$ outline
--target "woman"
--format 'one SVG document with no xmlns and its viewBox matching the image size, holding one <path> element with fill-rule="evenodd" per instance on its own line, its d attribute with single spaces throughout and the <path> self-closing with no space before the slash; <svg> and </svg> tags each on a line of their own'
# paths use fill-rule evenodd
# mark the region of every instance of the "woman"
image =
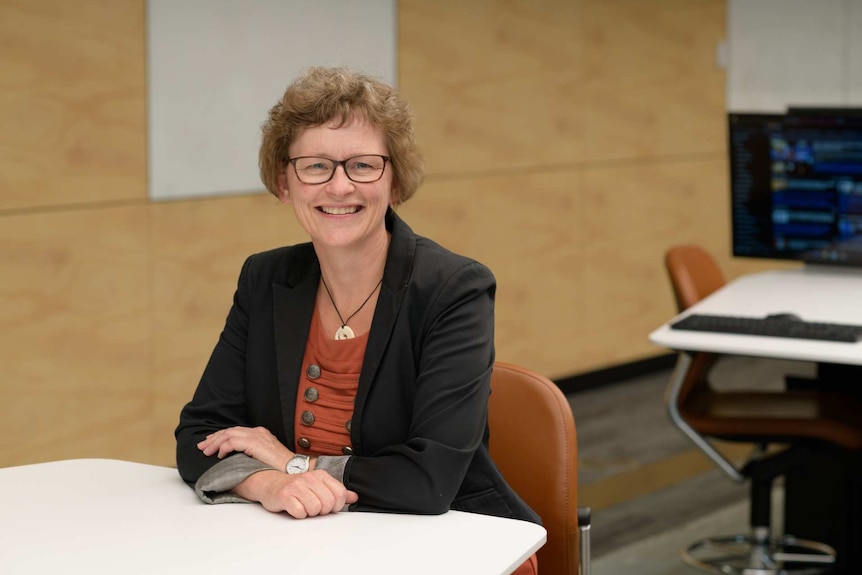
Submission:
<svg viewBox="0 0 862 575">
<path fill-rule="evenodd" d="M 280 102 L 269 111 L 260 152 L 261 177 L 268 190 L 291 208 L 312 242 L 254 254 L 244 264 L 226 324 L 191 402 L 183 408 L 176 433 L 178 471 L 205 502 L 258 501 L 268 510 L 302 518 L 343 510 L 440 514 L 452 509 L 539 522 L 539 518 L 508 486 L 488 455 L 487 407 L 494 356 L 494 277 L 486 267 L 414 234 L 392 209 L 412 197 L 423 178 L 422 160 L 414 144 L 411 111 L 394 89 L 369 77 L 340 68 L 313 68 L 290 85 Z"/>
</svg>

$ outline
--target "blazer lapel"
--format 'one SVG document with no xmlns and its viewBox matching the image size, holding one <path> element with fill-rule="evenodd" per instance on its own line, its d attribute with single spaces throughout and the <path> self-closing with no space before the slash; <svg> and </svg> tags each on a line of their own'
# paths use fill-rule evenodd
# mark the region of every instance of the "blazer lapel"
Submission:
<svg viewBox="0 0 862 575">
<path fill-rule="evenodd" d="M 273 283 L 274 336 L 279 390 L 286 445 L 295 451 L 295 438 L 293 422 L 296 405 L 296 398 L 304 354 L 314 308 L 314 303 L 319 281 L 319 265 L 309 243 L 307 252 L 289 264 L 292 268 L 288 270 L 286 284 Z"/>
<path fill-rule="evenodd" d="M 351 441 L 355 453 L 362 453 L 361 439 L 359 432 L 364 405 L 376 375 L 392 333 L 409 279 L 416 247 L 416 237 L 408 226 L 390 209 L 386 218 L 386 224 L 391 234 L 391 240 L 380 291 L 377 302 L 358 384 L 357 394 L 354 405 L 353 424 L 351 428 Z"/>
</svg>

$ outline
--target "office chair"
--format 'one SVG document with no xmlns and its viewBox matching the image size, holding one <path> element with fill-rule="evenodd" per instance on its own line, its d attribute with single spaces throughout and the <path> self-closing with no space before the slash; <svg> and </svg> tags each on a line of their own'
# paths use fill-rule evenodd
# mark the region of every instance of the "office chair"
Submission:
<svg viewBox="0 0 862 575">
<path fill-rule="evenodd" d="M 545 377 L 519 366 L 497 362 L 493 369 L 489 404 L 490 454 L 509 484 L 541 517 L 547 533 L 547 542 L 537 553 L 539 573 L 543 575 L 578 575 L 590 575 L 590 508 L 577 506 L 577 444 L 574 417 L 567 399 L 557 385 Z"/>
<path fill-rule="evenodd" d="M 859 420 L 860 406 L 856 400 L 836 393 L 805 390 L 791 390 L 775 393 L 736 391 L 716 391 L 710 386 L 708 375 L 717 358 L 715 354 L 682 352 L 665 398 L 671 421 L 731 478 L 739 482 L 750 481 L 750 531 L 746 534 L 701 539 L 682 550 L 682 558 L 689 565 L 714 573 L 756 575 L 814 573 L 826 572 L 836 561 L 835 549 L 823 543 L 796 538 L 791 535 L 773 536 L 771 529 L 771 495 L 773 480 L 805 462 L 806 454 L 828 445 L 854 450 L 862 448 L 862 424 Z M 701 247 L 693 245 L 677 245 L 666 251 L 665 264 L 679 312 L 683 311 L 725 285 L 724 276 L 712 256 Z M 737 467 L 713 446 L 712 439 L 736 442 L 754 443 L 756 447 L 745 464 Z M 773 444 L 783 446 L 780 450 L 766 449 Z"/>
</svg>

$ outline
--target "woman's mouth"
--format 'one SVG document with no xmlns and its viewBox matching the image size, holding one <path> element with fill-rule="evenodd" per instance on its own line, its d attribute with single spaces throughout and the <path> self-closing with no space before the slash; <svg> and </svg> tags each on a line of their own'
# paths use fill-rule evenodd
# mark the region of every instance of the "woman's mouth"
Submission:
<svg viewBox="0 0 862 575">
<path fill-rule="evenodd" d="M 357 206 L 343 207 L 334 207 L 322 206 L 317 208 L 324 213 L 330 215 L 347 215 L 355 213 L 361 209 Z"/>
</svg>

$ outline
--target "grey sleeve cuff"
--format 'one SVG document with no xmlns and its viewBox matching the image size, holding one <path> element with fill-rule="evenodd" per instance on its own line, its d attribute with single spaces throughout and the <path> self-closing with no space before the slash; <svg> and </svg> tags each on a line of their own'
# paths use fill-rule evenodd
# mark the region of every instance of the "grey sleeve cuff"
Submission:
<svg viewBox="0 0 862 575">
<path fill-rule="evenodd" d="M 330 474 L 331 476 L 343 484 L 344 482 L 344 474 L 349 457 L 351 456 L 344 455 L 340 456 L 319 456 L 315 465 L 315 470 L 323 470 Z M 341 511 L 349 511 L 349 504 L 345 504 Z"/>
<path fill-rule="evenodd" d="M 238 453 L 219 462 L 206 471 L 198 480 L 195 485 L 195 491 L 202 501 L 210 504 L 229 503 L 245 503 L 250 501 L 231 492 L 230 490 L 253 474 L 259 471 L 274 469 L 242 453 Z"/>
<path fill-rule="evenodd" d="M 344 482 L 344 474 L 347 462 L 351 456 L 345 455 L 340 456 L 319 456 L 315 465 L 315 470 L 321 469 L 329 473 L 334 478 L 343 484 Z"/>
</svg>

